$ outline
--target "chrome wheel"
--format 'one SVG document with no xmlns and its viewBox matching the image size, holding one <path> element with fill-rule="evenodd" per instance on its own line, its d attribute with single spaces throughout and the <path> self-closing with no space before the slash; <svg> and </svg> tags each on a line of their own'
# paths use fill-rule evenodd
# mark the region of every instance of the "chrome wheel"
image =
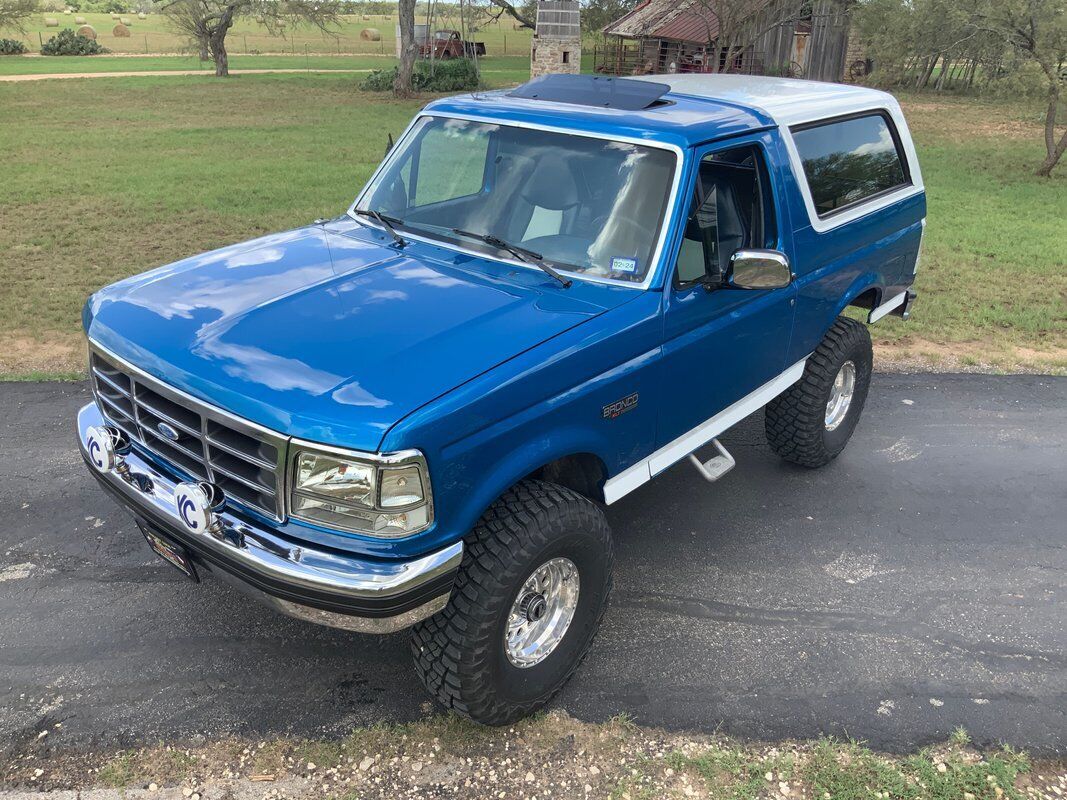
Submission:
<svg viewBox="0 0 1067 800">
<path fill-rule="evenodd" d="M 515 667 L 528 668 L 540 663 L 554 651 L 566 633 L 573 619 L 577 607 L 579 592 L 579 573 L 574 563 L 567 558 L 559 557 L 550 560 L 534 571 L 520 589 L 509 614 L 505 638 L 505 649 L 509 660 Z"/>
<path fill-rule="evenodd" d="M 836 375 L 826 407 L 825 416 L 825 428 L 829 431 L 835 430 L 846 417 L 854 395 L 856 380 L 856 368 L 854 362 L 850 360 L 845 362 Z"/>
</svg>

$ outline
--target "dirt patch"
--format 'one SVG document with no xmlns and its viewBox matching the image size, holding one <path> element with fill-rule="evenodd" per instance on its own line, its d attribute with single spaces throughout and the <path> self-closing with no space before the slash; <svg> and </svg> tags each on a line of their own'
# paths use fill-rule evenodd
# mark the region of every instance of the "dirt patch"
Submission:
<svg viewBox="0 0 1067 800">
<path fill-rule="evenodd" d="M 48 339 L 42 340 L 21 336 L 6 337 L 0 352 L 0 373 L 16 375 L 34 373 L 66 373 L 83 371 L 87 362 L 87 351 L 83 336 L 78 335 L 51 333 Z"/>
<path fill-rule="evenodd" d="M 948 372 L 1036 374 L 1067 375 L 1067 347 L 1055 346 L 1040 350 L 1029 347 L 1008 345 L 994 346 L 980 342 L 964 342 L 944 343 L 909 337 L 895 342 L 876 342 L 875 347 L 875 369 L 884 372 Z"/>
<path fill-rule="evenodd" d="M 970 797 L 974 800 L 1050 800 L 1067 790 L 1067 765 L 1060 761 L 1033 762 L 1009 750 L 983 753 L 970 747 L 966 732 L 957 729 L 952 742 L 901 758 L 874 753 L 856 744 L 829 740 L 754 744 L 713 736 L 677 734 L 639 727 L 623 718 L 599 725 L 579 722 L 560 710 L 504 729 L 481 728 L 454 716 L 430 717 L 408 725 L 361 728 L 336 741 L 295 739 L 198 741 L 122 751 L 67 753 L 53 751 L 49 743 L 62 734 L 60 723 L 29 738 L 23 750 L 12 754 L 0 778 L 4 800 L 69 800 L 71 790 L 96 800 L 279 800 L 283 798 L 386 799 L 405 797 L 478 798 L 611 798 L 615 800 L 649 800 L 653 798 L 743 798 L 747 800 L 816 797 Z"/>
</svg>

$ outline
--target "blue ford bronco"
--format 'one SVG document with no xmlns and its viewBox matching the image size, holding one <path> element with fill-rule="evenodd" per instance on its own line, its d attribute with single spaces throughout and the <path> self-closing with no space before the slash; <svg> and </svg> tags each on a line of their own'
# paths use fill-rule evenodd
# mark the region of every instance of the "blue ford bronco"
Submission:
<svg viewBox="0 0 1067 800">
<path fill-rule="evenodd" d="M 685 458 L 710 481 L 720 479 L 735 463 L 716 437 L 763 406 L 767 441 L 782 458 L 806 467 L 824 466 L 841 452 L 858 422 L 869 386 L 873 355 L 867 328 L 844 310 L 865 308 L 872 323 L 888 314 L 908 317 L 925 221 L 925 195 L 913 144 L 894 98 L 862 87 L 743 76 L 673 75 L 640 80 L 550 75 L 514 89 L 437 99 L 418 113 L 344 216 L 210 252 L 117 283 L 94 294 L 84 308 L 94 399 L 77 416 L 82 454 L 101 485 L 132 513 L 151 548 L 194 580 L 213 574 L 285 614 L 351 631 L 385 633 L 413 626 L 411 648 L 418 676 L 441 704 L 482 723 L 505 724 L 547 703 L 582 661 L 603 615 L 611 584 L 613 541 L 602 510 Z M 693 454 L 707 444 L 715 452 L 704 462 Z"/>
</svg>

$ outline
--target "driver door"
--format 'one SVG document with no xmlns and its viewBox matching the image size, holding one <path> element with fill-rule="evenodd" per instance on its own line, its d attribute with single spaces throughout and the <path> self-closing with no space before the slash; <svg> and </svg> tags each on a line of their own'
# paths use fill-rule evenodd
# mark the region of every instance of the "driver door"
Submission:
<svg viewBox="0 0 1067 800">
<path fill-rule="evenodd" d="M 732 289 L 724 284 L 732 253 L 744 248 L 789 249 L 787 209 L 773 191 L 769 170 L 777 154 L 777 142 L 767 133 L 709 146 L 698 154 L 700 161 L 690 187 L 691 206 L 683 238 L 678 248 L 673 278 L 666 288 L 665 335 L 663 354 L 666 387 L 657 432 L 658 447 L 663 447 L 697 427 L 783 372 L 793 324 L 796 290 L 794 283 L 780 289 Z"/>
</svg>

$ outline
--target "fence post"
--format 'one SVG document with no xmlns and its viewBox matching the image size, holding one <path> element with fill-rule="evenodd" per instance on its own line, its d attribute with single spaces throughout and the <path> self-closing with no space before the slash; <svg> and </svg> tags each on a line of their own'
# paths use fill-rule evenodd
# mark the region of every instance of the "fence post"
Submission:
<svg viewBox="0 0 1067 800">
<path fill-rule="evenodd" d="M 145 50 L 146 56 L 149 52 L 149 49 L 147 33 L 144 37 L 145 43 Z"/>
<path fill-rule="evenodd" d="M 43 46 L 43 38 L 41 33 L 39 30 L 38 34 L 40 46 L 44 47 Z"/>
<path fill-rule="evenodd" d="M 305 43 L 305 52 L 306 70 L 310 73 L 310 66 L 308 48 L 308 43 Z"/>
<path fill-rule="evenodd" d="M 506 31 L 503 36 L 503 51 L 504 55 L 507 55 L 507 40 Z"/>
<path fill-rule="evenodd" d="M 247 41 L 247 37 L 245 34 L 243 37 L 244 46 L 246 54 L 248 56 L 249 52 Z"/>
</svg>

